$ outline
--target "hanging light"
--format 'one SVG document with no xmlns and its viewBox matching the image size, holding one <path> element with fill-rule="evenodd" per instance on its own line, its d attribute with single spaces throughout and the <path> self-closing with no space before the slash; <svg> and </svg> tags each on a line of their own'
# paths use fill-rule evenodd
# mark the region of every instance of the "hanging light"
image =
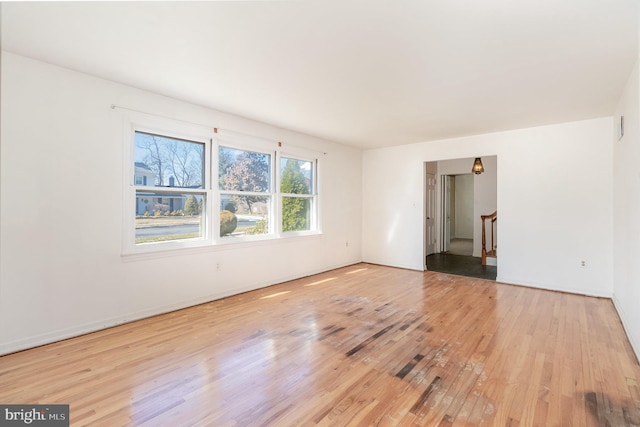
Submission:
<svg viewBox="0 0 640 427">
<path fill-rule="evenodd" d="M 472 167 L 472 172 L 475 174 L 480 174 L 484 172 L 484 168 L 480 158 L 475 158 L 474 163 Z"/>
</svg>

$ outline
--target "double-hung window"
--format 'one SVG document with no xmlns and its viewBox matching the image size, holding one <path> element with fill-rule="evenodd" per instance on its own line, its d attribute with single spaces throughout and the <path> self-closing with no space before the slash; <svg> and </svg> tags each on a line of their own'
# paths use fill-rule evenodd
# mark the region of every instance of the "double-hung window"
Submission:
<svg viewBox="0 0 640 427">
<path fill-rule="evenodd" d="M 205 184 L 205 144 L 147 132 L 134 131 L 134 174 L 132 178 L 135 188 L 135 245 L 141 244 L 205 238 L 206 197 Z"/>
<path fill-rule="evenodd" d="M 280 169 L 279 174 L 281 205 L 281 229 L 283 233 L 292 232 L 308 231 L 315 228 L 316 220 L 315 216 L 316 206 L 315 179 L 315 162 L 310 160 L 305 160 L 282 156 L 280 159 Z"/>
<path fill-rule="evenodd" d="M 221 245 L 229 243 L 268 239 L 318 233 L 318 222 L 317 159 L 281 152 L 279 145 L 269 149 L 269 143 L 241 138 L 217 140 L 210 129 L 176 126 L 175 132 L 160 131 L 153 127 L 132 125 L 129 165 L 127 172 L 126 226 L 124 233 L 124 253 L 146 253 L 162 250 Z"/>
<path fill-rule="evenodd" d="M 264 235 L 273 234 L 272 220 L 273 202 L 273 192 L 272 153 L 252 151 L 228 147 L 220 145 L 218 151 L 218 183 L 220 198 L 220 237 L 229 238 L 253 235 Z"/>
</svg>

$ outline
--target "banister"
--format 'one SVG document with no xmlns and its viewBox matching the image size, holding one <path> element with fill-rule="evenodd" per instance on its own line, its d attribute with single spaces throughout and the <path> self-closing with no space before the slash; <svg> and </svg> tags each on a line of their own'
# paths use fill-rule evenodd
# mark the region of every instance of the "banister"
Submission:
<svg viewBox="0 0 640 427">
<path fill-rule="evenodd" d="M 482 225 L 482 265 L 487 265 L 487 256 L 497 257 L 497 254 L 494 233 L 494 224 L 497 220 L 497 211 L 496 211 L 489 215 L 481 215 Z M 490 218 L 491 228 L 491 249 L 487 252 L 486 245 L 486 230 L 485 221 Z"/>
</svg>

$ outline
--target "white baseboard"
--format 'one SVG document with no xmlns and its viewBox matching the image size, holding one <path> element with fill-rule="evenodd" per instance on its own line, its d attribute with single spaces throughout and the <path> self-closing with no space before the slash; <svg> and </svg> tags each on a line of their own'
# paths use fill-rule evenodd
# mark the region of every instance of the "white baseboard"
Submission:
<svg viewBox="0 0 640 427">
<path fill-rule="evenodd" d="M 522 286 L 540 289 L 563 292 L 580 295 L 604 298 L 611 298 L 613 294 L 605 292 L 599 292 L 587 291 L 579 289 L 571 288 L 557 284 L 542 283 L 519 279 L 500 276 L 498 271 L 498 276 L 495 281 L 507 284 Z"/>
<path fill-rule="evenodd" d="M 636 356 L 637 360 L 640 361 L 640 343 L 634 340 L 634 336 L 629 332 L 631 332 L 630 323 L 626 314 L 614 293 L 612 297 L 612 301 L 620 319 L 624 329 L 627 337 Z"/>
<path fill-rule="evenodd" d="M 79 336 L 153 316 L 208 302 L 219 298 L 211 296 L 201 298 L 197 299 L 150 309 L 89 323 L 76 327 L 61 329 L 0 344 L 0 355 L 4 355 L 48 344 Z"/>
<path fill-rule="evenodd" d="M 246 287 L 222 290 L 216 293 L 193 299 L 159 307 L 155 307 L 132 313 L 85 324 L 80 326 L 53 331 L 0 344 L 0 356 L 56 342 L 105 329 L 127 323 L 205 303 L 238 294 L 309 276 L 363 262 L 359 260 L 339 265 L 330 266 L 296 275 L 287 275 L 265 282 L 255 283 Z"/>
<path fill-rule="evenodd" d="M 575 290 L 560 286 L 550 286 L 547 284 L 534 283 L 521 281 L 502 277 L 498 277 L 496 281 L 499 282 L 520 286 L 530 287 L 554 291 L 558 291 L 581 295 L 583 295 L 611 299 L 623 326 L 624 330 L 638 361 L 640 361 L 640 343 L 636 341 L 631 333 L 630 322 L 615 294 L 595 293 Z"/>
<path fill-rule="evenodd" d="M 384 261 L 369 259 L 363 259 L 362 262 L 370 264 L 402 269 L 420 271 L 424 271 L 426 270 L 424 261 L 420 264 L 394 263 L 391 263 Z"/>
</svg>

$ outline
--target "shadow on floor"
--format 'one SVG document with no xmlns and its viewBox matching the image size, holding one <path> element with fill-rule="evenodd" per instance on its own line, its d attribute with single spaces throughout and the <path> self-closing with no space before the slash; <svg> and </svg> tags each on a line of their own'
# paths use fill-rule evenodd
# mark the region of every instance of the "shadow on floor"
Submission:
<svg viewBox="0 0 640 427">
<path fill-rule="evenodd" d="M 496 281 L 497 271 L 497 266 L 483 266 L 481 263 L 481 258 L 469 256 L 449 254 L 450 253 L 440 253 L 427 256 L 427 270 L 445 273 L 485 279 Z"/>
</svg>

